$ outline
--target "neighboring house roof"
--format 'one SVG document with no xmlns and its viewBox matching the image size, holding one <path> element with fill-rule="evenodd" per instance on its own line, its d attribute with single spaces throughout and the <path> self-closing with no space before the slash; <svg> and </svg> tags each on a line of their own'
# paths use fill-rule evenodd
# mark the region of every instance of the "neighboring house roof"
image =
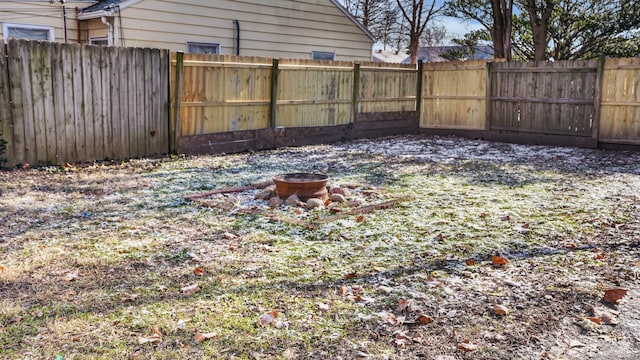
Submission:
<svg viewBox="0 0 640 360">
<path fill-rule="evenodd" d="M 464 51 L 466 46 L 454 45 L 452 46 L 434 46 L 420 47 L 418 50 L 417 59 L 426 62 L 444 62 L 449 60 L 441 56 L 447 52 L 456 51 Z M 477 45 L 474 52 L 467 52 L 468 56 L 463 59 L 465 60 L 487 60 L 493 58 L 493 47 L 486 45 Z M 403 62 L 409 62 L 408 59 Z"/>
<path fill-rule="evenodd" d="M 83 20 L 103 16 L 111 16 L 111 11 L 117 7 L 120 10 L 124 9 L 129 6 L 131 6 L 143 0 L 104 0 L 96 2 L 97 3 L 81 10 L 79 19 Z M 336 0 L 330 0 L 334 5 L 362 31 L 375 43 L 375 39 L 370 31 L 365 27 Z"/>
<path fill-rule="evenodd" d="M 373 54 L 373 62 L 400 63 L 404 63 L 408 62 L 408 56 L 406 50 L 398 51 L 399 52 L 394 51 L 376 50 Z"/>
</svg>

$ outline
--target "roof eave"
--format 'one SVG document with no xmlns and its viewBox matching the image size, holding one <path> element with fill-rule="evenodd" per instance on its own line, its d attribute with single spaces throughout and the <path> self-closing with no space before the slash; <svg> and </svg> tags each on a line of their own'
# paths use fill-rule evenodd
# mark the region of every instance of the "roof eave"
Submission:
<svg viewBox="0 0 640 360">
<path fill-rule="evenodd" d="M 359 29 L 364 32 L 366 36 L 370 38 L 371 41 L 375 43 L 375 39 L 372 33 L 365 27 L 351 14 L 336 0 L 331 0 L 331 2 L 347 16 Z"/>
</svg>

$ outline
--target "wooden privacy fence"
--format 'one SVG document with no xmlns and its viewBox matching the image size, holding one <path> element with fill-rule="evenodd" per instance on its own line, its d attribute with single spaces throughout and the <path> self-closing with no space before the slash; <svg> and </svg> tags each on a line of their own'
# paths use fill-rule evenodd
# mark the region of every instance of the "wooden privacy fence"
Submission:
<svg viewBox="0 0 640 360">
<path fill-rule="evenodd" d="M 5 45 L 0 45 L 0 164 L 4 155 L 9 165 L 26 163 L 38 165 L 106 159 L 123 159 L 169 152 L 227 152 L 336 141 L 355 138 L 418 132 L 466 135 L 488 139 L 538 143 L 543 142 L 594 147 L 603 144 L 621 144 L 640 145 L 640 58 L 513 63 L 476 61 L 437 63 L 413 65 L 316 61 L 169 53 L 163 50 L 70 45 L 55 43 L 11 40 Z"/>
<path fill-rule="evenodd" d="M 0 44 L 0 116 L 1 134 L 7 143 L 6 156 L 9 164 L 28 163 L 34 165 L 40 165 L 108 159 L 126 159 L 168 152 L 168 72 L 169 52 L 164 50 L 73 45 L 48 42 L 38 42 L 10 39 L 6 46 Z"/>
<path fill-rule="evenodd" d="M 361 137 L 402 132 L 418 132 L 418 123 L 414 115 L 416 109 L 417 73 L 415 65 L 321 61 L 174 53 L 172 57 L 173 111 L 171 123 L 172 133 L 177 134 L 173 148 L 180 152 L 236 151 L 306 143 L 305 137 L 327 142 L 353 137 Z M 362 115 L 376 113 L 371 118 Z"/>
</svg>

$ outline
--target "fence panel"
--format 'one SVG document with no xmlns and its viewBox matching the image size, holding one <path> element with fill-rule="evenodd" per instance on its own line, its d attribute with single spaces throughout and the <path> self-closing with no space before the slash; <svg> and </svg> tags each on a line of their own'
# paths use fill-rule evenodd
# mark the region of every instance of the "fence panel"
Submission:
<svg viewBox="0 0 640 360">
<path fill-rule="evenodd" d="M 180 136 L 199 135 L 231 131 L 260 129 L 269 127 L 269 117 L 271 62 L 266 58 L 192 54 L 184 54 L 183 69 L 183 83 L 180 108 Z M 171 67 L 175 70 L 175 65 Z"/>
<path fill-rule="evenodd" d="M 605 59 L 602 92 L 600 132 L 599 137 L 601 141 L 616 143 L 640 145 L 640 58 L 625 58 L 623 59 Z"/>
<path fill-rule="evenodd" d="M 417 70 L 415 65 L 377 63 L 371 62 L 369 63 L 361 63 L 360 68 L 357 103 L 358 103 L 357 113 L 388 112 L 407 112 L 416 110 L 416 102 Z"/>
<path fill-rule="evenodd" d="M 350 123 L 353 118 L 353 63 L 349 62 L 321 61 L 290 59 L 280 59 L 277 90 L 277 108 L 276 127 L 299 127 L 341 125 Z"/>
<path fill-rule="evenodd" d="M 486 73 L 487 61 L 474 60 L 463 62 L 425 63 L 423 67 L 423 82 L 421 114 L 421 127 L 428 128 L 479 130 L 486 128 L 486 98 L 487 78 Z"/>
<path fill-rule="evenodd" d="M 8 142 L 9 164 L 25 163 L 40 165 L 118 158 L 122 159 L 168 152 L 168 74 L 156 81 L 152 79 L 167 71 L 159 66 L 167 66 L 168 52 L 159 50 L 72 45 L 48 42 L 37 42 L 11 39 L 7 45 L 8 86 L 1 87 L 8 90 L 12 106 L 3 106 L 3 114 L 10 108 L 11 127 L 8 120 L 3 122 L 12 136 L 2 135 Z M 9 104 L 3 91 L 3 104 Z"/>
<path fill-rule="evenodd" d="M 496 63 L 491 65 L 490 122 L 490 130 L 505 130 L 526 133 L 537 133 L 551 135 L 564 135 L 582 137 L 591 137 L 594 122 L 598 120 L 596 112 L 597 60 L 577 60 L 575 61 L 509 63 Z"/>
</svg>

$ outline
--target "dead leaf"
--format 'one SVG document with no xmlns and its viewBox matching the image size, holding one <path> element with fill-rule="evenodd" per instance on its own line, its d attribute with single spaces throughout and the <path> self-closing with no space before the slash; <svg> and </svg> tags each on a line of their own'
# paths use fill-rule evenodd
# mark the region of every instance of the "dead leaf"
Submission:
<svg viewBox="0 0 640 360">
<path fill-rule="evenodd" d="M 224 238 L 225 236 L 225 238 L 230 240 L 238 238 L 238 236 L 234 234 L 229 232 L 225 232 L 223 235 Z"/>
<path fill-rule="evenodd" d="M 443 242 L 445 240 L 445 236 L 441 233 L 437 235 L 436 235 L 434 239 L 435 240 L 439 242 Z"/>
<path fill-rule="evenodd" d="M 465 262 L 466 265 L 468 266 L 472 266 L 476 264 L 476 263 L 475 259 L 467 259 Z"/>
<path fill-rule="evenodd" d="M 381 285 L 377 287 L 377 289 L 386 294 L 390 294 L 393 290 L 393 288 Z"/>
<path fill-rule="evenodd" d="M 197 276 L 203 276 L 204 274 L 204 269 L 202 267 L 198 266 L 193 269 L 193 273 Z"/>
<path fill-rule="evenodd" d="M 492 262 L 493 266 L 498 267 L 500 267 L 505 265 L 509 263 L 509 260 L 505 258 L 498 255 L 494 255 L 492 259 Z"/>
<path fill-rule="evenodd" d="M 369 304 L 374 302 L 375 301 L 373 298 L 360 295 L 357 295 L 353 297 L 353 300 L 358 303 L 365 304 Z"/>
<path fill-rule="evenodd" d="M 184 330 L 186 325 L 186 321 L 184 320 L 179 320 L 177 324 L 173 328 L 171 331 L 171 333 L 176 333 L 181 330 Z"/>
<path fill-rule="evenodd" d="M 606 254 L 604 253 L 599 253 L 595 255 L 595 258 L 599 260 L 601 260 L 605 258 L 606 256 Z"/>
<path fill-rule="evenodd" d="M 154 334 L 150 336 L 142 336 L 138 337 L 138 343 L 142 345 L 143 344 L 150 343 L 161 342 L 162 340 L 160 337 Z"/>
<path fill-rule="evenodd" d="M 569 348 L 583 347 L 587 346 L 585 344 L 580 342 L 581 341 L 575 340 L 570 340 L 568 344 Z"/>
<path fill-rule="evenodd" d="M 345 285 L 341 285 L 338 290 L 339 293 L 343 296 L 348 295 L 350 291 L 350 287 L 349 287 Z"/>
<path fill-rule="evenodd" d="M 427 315 L 421 314 L 416 319 L 420 324 L 425 325 L 429 324 L 429 323 L 433 322 L 433 319 Z"/>
<path fill-rule="evenodd" d="M 127 294 L 121 297 L 121 302 L 124 303 L 133 303 L 138 296 L 137 294 Z"/>
<path fill-rule="evenodd" d="M 216 332 L 204 333 L 197 331 L 194 337 L 194 340 L 198 343 L 204 342 L 205 340 L 213 338 L 217 336 L 217 334 Z"/>
<path fill-rule="evenodd" d="M 467 340 L 464 340 L 457 345 L 457 348 L 460 349 L 470 352 L 477 350 L 479 347 L 479 346 Z"/>
<path fill-rule="evenodd" d="M 258 320 L 258 325 L 262 326 L 266 326 L 271 324 L 278 316 L 278 312 L 274 310 L 272 310 L 262 315 L 261 314 Z"/>
<path fill-rule="evenodd" d="M 354 272 L 349 272 L 351 273 L 344 274 L 343 279 L 347 280 L 352 278 L 356 277 L 357 273 L 356 271 L 352 271 Z"/>
<path fill-rule="evenodd" d="M 619 304 L 620 300 L 626 295 L 627 291 L 627 289 L 621 288 L 614 288 L 605 291 L 603 300 L 610 303 L 615 304 Z"/>
<path fill-rule="evenodd" d="M 403 347 L 411 344 L 412 340 L 410 336 L 403 332 L 398 332 L 400 333 L 396 334 L 395 341 L 396 346 L 401 347 Z"/>
<path fill-rule="evenodd" d="M 413 300 L 399 299 L 398 304 L 396 311 L 399 312 L 405 312 L 410 313 L 408 312 L 413 312 L 416 310 L 416 306 Z"/>
<path fill-rule="evenodd" d="M 163 336 L 163 335 L 157 326 L 153 326 L 151 330 L 152 330 L 152 333 L 160 337 L 161 339 Z"/>
<path fill-rule="evenodd" d="M 372 269 L 377 272 L 382 272 L 386 271 L 386 268 L 379 266 L 373 266 Z"/>
<path fill-rule="evenodd" d="M 4 273 L 6 270 L 5 266 L 1 265 L 0 266 L 0 274 Z"/>
<path fill-rule="evenodd" d="M 138 343 L 141 344 L 160 342 L 161 342 L 163 336 L 157 326 L 153 326 L 151 330 L 152 334 L 149 336 L 142 336 L 138 337 Z"/>
<path fill-rule="evenodd" d="M 599 325 L 601 324 L 601 319 L 597 317 L 587 317 L 586 319 L 591 321 Z"/>
<path fill-rule="evenodd" d="M 495 304 L 492 309 L 494 314 L 503 316 L 507 315 L 508 311 L 508 310 L 505 306 L 497 304 Z"/>
<path fill-rule="evenodd" d="M 510 215 L 508 214 L 503 215 L 500 219 L 500 220 L 505 221 L 509 221 L 510 219 Z"/>
<path fill-rule="evenodd" d="M 198 284 L 195 284 L 181 288 L 181 293 L 186 296 L 190 296 L 195 294 L 201 291 L 201 289 Z"/>
<path fill-rule="evenodd" d="M 605 312 L 600 317 L 601 321 L 606 325 L 616 325 L 619 323 L 618 322 L 615 318 L 616 316 L 612 314 Z"/>
<path fill-rule="evenodd" d="M 383 320 L 392 325 L 401 325 L 404 323 L 405 317 L 403 316 L 396 316 L 395 314 L 385 311 L 383 311 L 376 314 Z"/>
<path fill-rule="evenodd" d="M 363 215 L 359 215 L 356 220 L 358 222 L 364 222 L 366 221 L 366 217 Z"/>
<path fill-rule="evenodd" d="M 66 274 L 62 279 L 67 282 L 70 282 L 76 280 L 79 276 L 79 270 L 77 269 L 74 270 Z"/>
<path fill-rule="evenodd" d="M 480 215 L 481 218 L 484 218 L 488 217 L 488 213 L 484 212 L 483 211 Z"/>
<path fill-rule="evenodd" d="M 328 311 L 330 309 L 330 305 L 325 303 L 320 302 L 316 304 L 319 310 L 324 311 Z"/>
</svg>

